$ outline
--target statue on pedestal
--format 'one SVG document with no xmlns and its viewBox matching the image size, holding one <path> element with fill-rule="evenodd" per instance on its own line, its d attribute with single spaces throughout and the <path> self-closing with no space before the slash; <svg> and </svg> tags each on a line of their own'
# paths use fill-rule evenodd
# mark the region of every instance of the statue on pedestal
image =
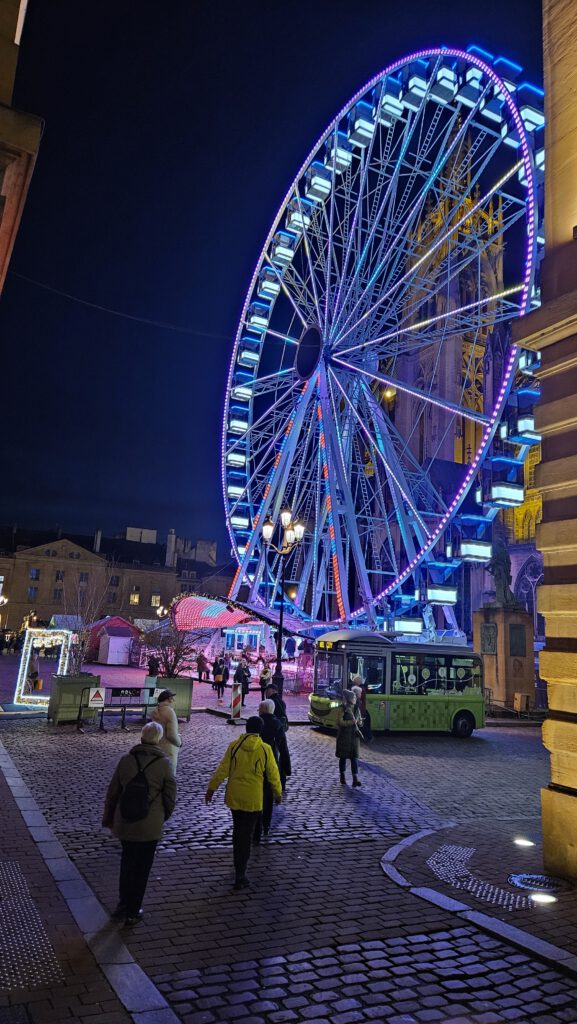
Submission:
<svg viewBox="0 0 577 1024">
<path fill-rule="evenodd" d="M 511 560 L 506 545 L 500 537 L 493 543 L 493 553 L 486 570 L 494 577 L 496 591 L 495 606 L 502 608 L 520 608 L 519 604 L 511 589 L 512 576 L 511 571 Z"/>
</svg>

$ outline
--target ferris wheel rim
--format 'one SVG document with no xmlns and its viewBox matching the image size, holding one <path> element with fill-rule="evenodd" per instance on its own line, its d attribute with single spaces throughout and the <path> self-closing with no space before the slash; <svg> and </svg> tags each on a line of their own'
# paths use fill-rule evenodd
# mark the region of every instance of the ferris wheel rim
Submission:
<svg viewBox="0 0 577 1024">
<path fill-rule="evenodd" d="M 246 324 L 247 310 L 254 297 L 259 273 L 266 261 L 270 244 L 285 215 L 288 204 L 303 176 L 326 141 L 359 100 L 388 76 L 418 60 L 434 58 L 454 58 L 478 68 L 500 92 L 518 132 L 526 181 L 527 210 L 525 238 L 526 242 L 523 254 L 524 267 L 520 316 L 528 311 L 535 267 L 536 243 L 536 206 L 535 183 L 531 154 L 525 125 L 512 95 L 504 81 L 490 65 L 475 53 L 455 47 L 425 47 L 394 61 L 368 80 L 347 102 L 331 121 L 310 151 L 292 181 L 280 205 L 261 250 L 244 301 L 231 355 L 225 395 L 222 446 L 222 483 L 227 525 L 234 555 L 238 562 L 237 576 L 242 569 L 243 557 L 240 553 L 238 541 L 230 521 L 226 479 L 227 474 L 226 453 L 227 418 L 231 401 L 231 388 L 241 336 Z M 396 590 L 423 560 L 434 545 L 470 490 L 472 477 L 487 453 L 496 429 L 512 383 L 517 357 L 517 349 L 511 345 L 507 369 L 500 381 L 501 387 L 481 442 L 465 475 L 450 503 L 450 509 L 442 523 L 430 536 L 415 557 L 390 585 L 379 593 L 372 595 L 371 602 L 373 607 Z M 356 619 L 367 611 L 364 604 L 349 612 L 348 619 Z M 343 623 L 345 616 L 329 620 L 333 623 Z M 253 531 L 258 527 L 258 514 L 253 522 Z M 304 329 L 311 328 L 302 320 Z"/>
</svg>

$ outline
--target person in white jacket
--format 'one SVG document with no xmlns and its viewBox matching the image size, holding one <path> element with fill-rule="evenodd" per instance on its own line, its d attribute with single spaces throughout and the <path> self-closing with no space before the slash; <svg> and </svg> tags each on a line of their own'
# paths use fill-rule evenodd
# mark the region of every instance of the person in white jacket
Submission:
<svg viewBox="0 0 577 1024">
<path fill-rule="evenodd" d="M 171 762 L 174 774 L 176 773 L 179 750 L 182 744 L 182 738 L 179 733 L 177 717 L 173 707 L 174 703 L 175 693 L 169 690 L 164 690 L 159 694 L 157 704 L 151 715 L 151 719 L 159 723 L 163 729 L 163 737 L 159 744 L 160 749 Z"/>
</svg>

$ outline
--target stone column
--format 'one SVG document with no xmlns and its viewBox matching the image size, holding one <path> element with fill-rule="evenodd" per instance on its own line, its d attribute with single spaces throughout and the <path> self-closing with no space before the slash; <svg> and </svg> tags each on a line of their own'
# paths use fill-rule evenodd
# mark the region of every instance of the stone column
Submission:
<svg viewBox="0 0 577 1024">
<path fill-rule="evenodd" d="M 545 88 L 545 226 L 546 254 L 542 268 L 542 307 L 514 324 L 514 341 L 541 353 L 541 400 L 536 410 L 537 427 L 543 435 L 542 461 L 535 474 L 543 499 L 543 522 L 537 529 L 536 542 L 544 557 L 544 583 L 538 594 L 538 606 L 546 621 L 546 645 L 540 657 L 540 675 L 547 680 L 550 714 L 543 726 L 543 739 L 551 757 L 551 784 L 542 793 L 545 869 L 551 873 L 577 878 L 577 59 L 577 5 L 574 0 L 543 0 Z"/>
</svg>

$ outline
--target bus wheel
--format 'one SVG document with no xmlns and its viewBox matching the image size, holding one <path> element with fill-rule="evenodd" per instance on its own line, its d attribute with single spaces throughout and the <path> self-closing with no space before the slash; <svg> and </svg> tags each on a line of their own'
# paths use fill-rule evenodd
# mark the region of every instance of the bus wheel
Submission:
<svg viewBox="0 0 577 1024">
<path fill-rule="evenodd" d="M 453 723 L 452 730 L 453 735 L 460 738 L 467 738 L 471 736 L 475 726 L 475 721 L 473 716 L 470 712 L 462 711 L 455 716 Z"/>
</svg>

